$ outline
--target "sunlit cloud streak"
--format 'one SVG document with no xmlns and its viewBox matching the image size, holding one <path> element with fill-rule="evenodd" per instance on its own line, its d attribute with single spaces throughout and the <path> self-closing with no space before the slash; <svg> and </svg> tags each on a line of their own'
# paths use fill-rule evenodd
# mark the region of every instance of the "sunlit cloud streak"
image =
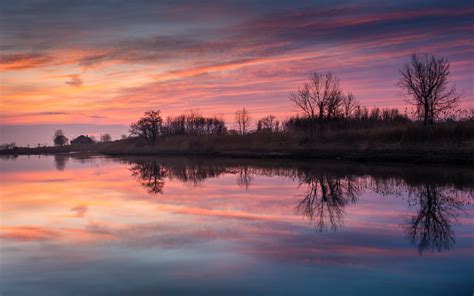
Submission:
<svg viewBox="0 0 474 296">
<path fill-rule="evenodd" d="M 244 105 L 257 117 L 272 113 L 283 119 L 297 112 L 288 99 L 288 93 L 296 88 L 314 71 L 332 71 L 342 78 L 344 89 L 353 92 L 364 105 L 405 108 L 406 104 L 394 85 L 398 77 L 398 68 L 415 52 L 435 54 L 448 58 L 452 64 L 452 76 L 459 88 L 465 91 L 462 107 L 472 107 L 472 32 L 474 7 L 468 0 L 447 4 L 439 2 L 416 4 L 409 2 L 375 3 L 342 2 L 335 6 L 305 2 L 294 4 L 283 2 L 223 2 L 218 4 L 205 1 L 197 5 L 185 1 L 169 4 L 146 1 L 135 3 L 124 1 L 116 5 L 93 2 L 66 4 L 60 1 L 2 2 L 1 32 L 3 37 L 0 60 L 2 101 L 0 105 L 1 124 L 26 124 L 71 122 L 90 123 L 98 119 L 101 123 L 128 124 L 147 110 L 157 108 L 170 115 L 197 108 L 209 115 L 222 115 L 228 122 L 232 121 L 232 112 Z"/>
</svg>

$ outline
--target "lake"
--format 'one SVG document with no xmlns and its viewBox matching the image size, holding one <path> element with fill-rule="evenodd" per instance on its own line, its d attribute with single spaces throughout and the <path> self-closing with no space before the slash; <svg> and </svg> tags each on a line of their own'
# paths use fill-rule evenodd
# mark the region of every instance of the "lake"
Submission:
<svg viewBox="0 0 474 296">
<path fill-rule="evenodd" d="M 198 159 L 180 158 L 116 158 L 55 155 L 51 156 L 24 156 L 0 159 L 1 192 L 0 263 L 0 295 L 269 295 L 471 295 L 474 291 L 473 203 L 474 189 L 474 169 L 467 167 L 366 164 L 339 162 L 312 162 L 281 160 Z"/>
</svg>

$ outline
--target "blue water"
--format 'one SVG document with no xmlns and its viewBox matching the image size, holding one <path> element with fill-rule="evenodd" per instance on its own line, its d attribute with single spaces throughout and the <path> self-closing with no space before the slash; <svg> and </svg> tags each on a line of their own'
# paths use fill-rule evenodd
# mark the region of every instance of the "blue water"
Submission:
<svg viewBox="0 0 474 296">
<path fill-rule="evenodd" d="M 45 156 L 20 157 L 1 160 L 0 295 L 11 295 L 471 295 L 474 291 L 473 205 L 474 171 L 465 167 L 406 166 L 276 161 L 259 161 L 168 158 L 151 158 L 119 159 L 99 157 Z"/>
</svg>

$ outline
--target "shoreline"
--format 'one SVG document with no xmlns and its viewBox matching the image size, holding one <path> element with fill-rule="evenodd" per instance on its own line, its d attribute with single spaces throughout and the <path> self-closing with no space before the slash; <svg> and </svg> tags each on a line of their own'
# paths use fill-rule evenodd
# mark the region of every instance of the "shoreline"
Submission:
<svg viewBox="0 0 474 296">
<path fill-rule="evenodd" d="M 111 143 L 102 143 L 100 144 L 86 145 L 89 147 L 76 147 L 72 146 L 56 147 L 22 148 L 0 151 L 0 156 L 35 155 L 62 155 L 67 154 L 117 156 L 156 156 L 167 157 L 165 156 L 232 158 L 253 159 L 310 160 L 346 161 L 367 162 L 387 162 L 413 164 L 437 164 L 474 165 L 474 153 L 468 149 L 453 151 L 453 149 L 440 149 L 436 150 L 432 149 L 389 149 L 385 148 L 375 149 L 313 149 L 281 150 L 277 151 L 265 150 L 231 150 L 223 151 L 192 149 L 161 149 L 157 146 L 144 146 L 138 147 L 134 146 L 126 147 L 129 149 L 113 149 Z"/>
</svg>

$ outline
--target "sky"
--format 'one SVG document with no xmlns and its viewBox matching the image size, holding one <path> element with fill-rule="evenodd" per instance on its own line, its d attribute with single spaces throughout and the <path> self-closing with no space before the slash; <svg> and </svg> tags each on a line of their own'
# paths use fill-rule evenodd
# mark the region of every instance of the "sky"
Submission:
<svg viewBox="0 0 474 296">
<path fill-rule="evenodd" d="M 282 120 L 299 112 L 288 99 L 289 94 L 307 80 L 310 73 L 331 71 L 341 78 L 343 90 L 354 93 L 361 104 L 368 106 L 406 108 L 406 99 L 395 85 L 399 77 L 398 71 L 413 53 L 425 53 L 446 58 L 451 62 L 451 79 L 463 93 L 462 108 L 472 108 L 474 104 L 472 84 L 473 76 L 474 4 L 470 1 L 323 1 L 81 1 L 39 0 L 35 1 L 8 0 L 0 2 L 0 119 L 2 142 L 13 139 L 22 144 L 36 144 L 39 140 L 18 135 L 28 133 L 47 138 L 42 142 L 51 142 L 51 131 L 58 127 L 70 130 L 73 136 L 80 132 L 70 127 L 84 126 L 84 133 L 112 132 L 114 139 L 127 131 L 127 126 L 147 110 L 160 109 L 165 117 L 191 110 L 198 110 L 204 115 L 223 117 L 231 127 L 235 110 L 246 106 L 255 120 L 272 113 Z M 119 130 L 108 130 L 109 126 L 120 126 Z"/>
</svg>

